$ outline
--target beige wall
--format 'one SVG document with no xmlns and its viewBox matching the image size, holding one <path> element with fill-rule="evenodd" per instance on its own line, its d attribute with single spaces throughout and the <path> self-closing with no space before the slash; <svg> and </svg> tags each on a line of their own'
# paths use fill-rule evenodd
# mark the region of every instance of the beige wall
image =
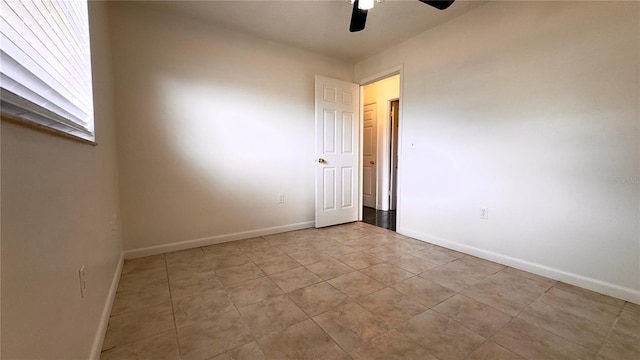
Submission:
<svg viewBox="0 0 640 360">
<path fill-rule="evenodd" d="M 180 243 L 201 238 L 205 243 L 250 236 L 266 229 L 283 232 L 293 226 L 311 226 L 314 216 L 314 74 L 346 80 L 352 80 L 352 66 L 310 53 L 225 30 L 184 18 L 125 3 L 112 4 L 113 52 L 121 55 L 114 59 L 117 89 L 116 104 L 118 114 L 119 166 L 121 179 L 124 245 L 126 250 L 146 250 L 129 252 L 127 257 L 197 245 L 204 242 Z M 278 204 L 279 193 L 285 193 L 285 204 Z"/>
<path fill-rule="evenodd" d="M 102 2 L 91 2 L 90 17 L 95 103 L 95 121 L 98 146 L 93 146 L 44 133 L 30 128 L 3 121 L 1 125 L 2 170 L 1 179 L 1 205 L 2 359 L 89 359 L 96 338 L 101 341 L 100 327 L 103 311 L 107 305 L 108 294 L 121 254 L 121 242 L 117 233 L 112 234 L 110 224 L 118 213 L 118 196 L 114 119 L 111 104 L 111 81 L 105 11 Z M 80 297 L 78 270 L 81 265 L 86 265 L 87 291 L 85 299 Z"/>
<path fill-rule="evenodd" d="M 356 81 L 400 64 L 404 65 L 401 135 L 399 232 L 600 291 L 640 302 L 640 194 L 639 123 L 640 55 L 639 3 L 635 2 L 492 2 L 356 65 Z M 480 220 L 480 207 L 489 207 L 489 220 Z"/>
<path fill-rule="evenodd" d="M 390 128 L 390 101 L 399 99 L 400 95 L 400 75 L 395 75 L 390 77 L 377 81 L 364 87 L 364 105 L 376 103 L 377 113 L 377 159 L 376 163 L 377 183 L 377 191 L 376 208 L 382 210 L 389 210 L 389 190 L 390 152 L 391 131 Z"/>
</svg>

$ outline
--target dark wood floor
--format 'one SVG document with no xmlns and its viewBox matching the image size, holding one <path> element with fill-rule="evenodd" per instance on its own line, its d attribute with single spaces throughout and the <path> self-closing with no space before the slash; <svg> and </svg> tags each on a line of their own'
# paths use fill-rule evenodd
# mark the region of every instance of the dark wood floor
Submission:
<svg viewBox="0 0 640 360">
<path fill-rule="evenodd" d="M 376 210 L 376 209 L 368 207 L 363 207 L 363 222 L 383 228 L 391 230 L 396 232 L 396 210 L 388 211 Z"/>
</svg>

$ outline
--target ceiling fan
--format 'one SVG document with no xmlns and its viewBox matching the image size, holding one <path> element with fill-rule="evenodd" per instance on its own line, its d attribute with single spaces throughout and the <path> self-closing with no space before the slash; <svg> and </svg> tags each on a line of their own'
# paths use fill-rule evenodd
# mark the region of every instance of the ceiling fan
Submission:
<svg viewBox="0 0 640 360">
<path fill-rule="evenodd" d="M 350 32 L 355 32 L 362 31 L 365 27 L 367 15 L 369 9 L 373 8 L 374 0 L 351 0 L 353 4 L 352 17 L 351 16 L 350 29 L 349 27 Z M 441 10 L 447 9 L 455 0 L 418 0 L 421 2 Z"/>
</svg>

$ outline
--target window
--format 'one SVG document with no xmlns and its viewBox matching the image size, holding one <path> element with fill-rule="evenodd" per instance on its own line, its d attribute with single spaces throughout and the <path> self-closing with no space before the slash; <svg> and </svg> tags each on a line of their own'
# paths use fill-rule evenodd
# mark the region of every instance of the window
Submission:
<svg viewBox="0 0 640 360">
<path fill-rule="evenodd" d="M 0 79 L 2 114 L 8 117 L 34 123 L 90 141 L 94 141 L 93 102 L 88 15 L 88 4 L 86 0 L 1 0 Z"/>
</svg>

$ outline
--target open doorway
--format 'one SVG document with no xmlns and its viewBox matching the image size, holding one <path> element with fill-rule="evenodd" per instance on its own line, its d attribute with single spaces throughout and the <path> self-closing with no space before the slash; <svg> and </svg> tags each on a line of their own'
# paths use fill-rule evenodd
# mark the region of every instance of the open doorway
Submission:
<svg viewBox="0 0 640 360">
<path fill-rule="evenodd" d="M 398 146 L 398 139 L 400 84 L 400 75 L 396 74 L 375 81 L 363 86 L 362 119 L 362 203 L 362 221 L 381 227 L 395 231 L 396 227 Z"/>
</svg>

